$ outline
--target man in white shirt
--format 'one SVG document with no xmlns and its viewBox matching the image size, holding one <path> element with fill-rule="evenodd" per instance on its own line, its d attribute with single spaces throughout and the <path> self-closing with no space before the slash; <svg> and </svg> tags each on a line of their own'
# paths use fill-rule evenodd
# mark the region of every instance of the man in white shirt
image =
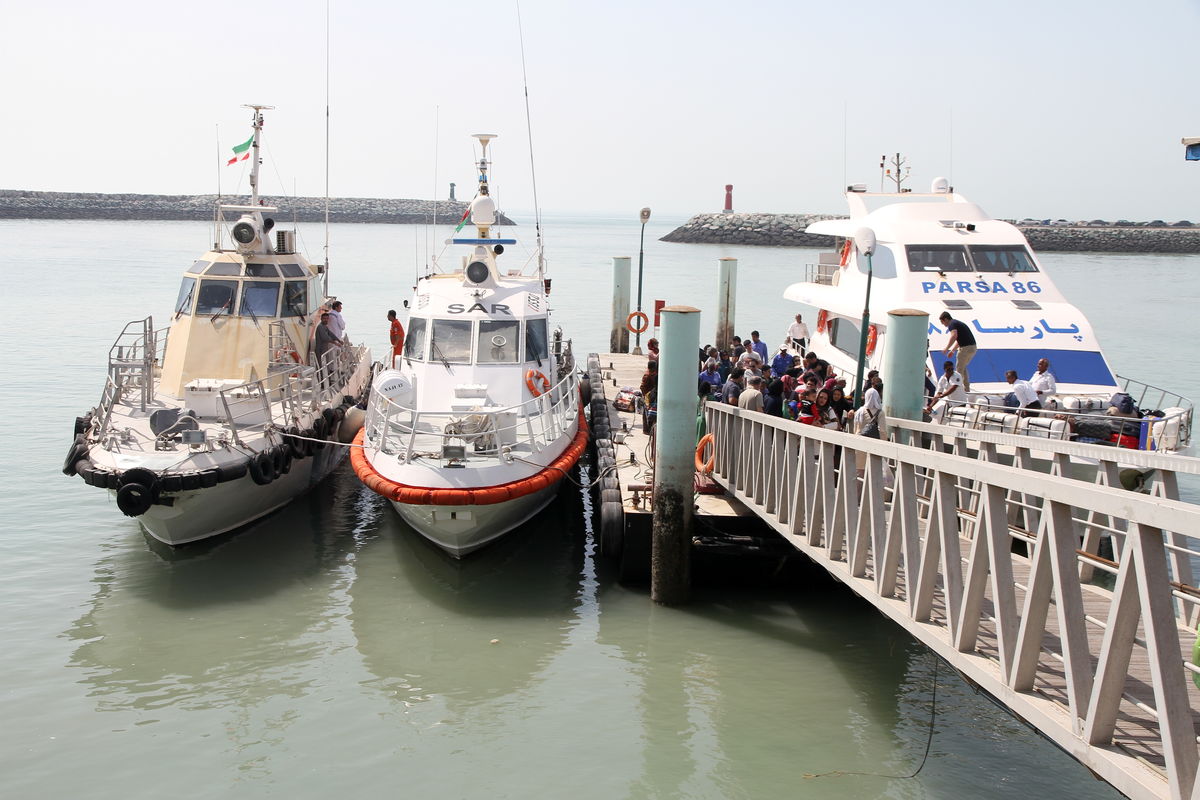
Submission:
<svg viewBox="0 0 1200 800">
<path fill-rule="evenodd" d="M 926 408 L 934 422 L 940 423 L 947 409 L 951 403 L 957 404 L 967 402 L 968 398 L 963 386 L 963 380 L 960 373 L 954 370 L 954 362 L 946 360 L 943 366 L 943 375 L 939 377 L 934 395 L 930 400 Z"/>
<path fill-rule="evenodd" d="M 1056 392 L 1056 378 L 1049 370 L 1049 362 L 1045 357 L 1037 362 L 1037 369 L 1028 382 L 1037 394 L 1038 399 L 1044 407 L 1053 407 L 1051 398 Z"/>
<path fill-rule="evenodd" d="M 1006 380 L 1013 388 L 1013 393 L 1017 400 L 1017 415 L 1022 416 L 1027 416 L 1029 411 L 1042 409 L 1042 405 L 1037 394 L 1028 381 L 1020 380 L 1015 370 L 1007 370 L 1006 375 Z"/>
<path fill-rule="evenodd" d="M 339 341 L 346 341 L 346 326 L 341 313 L 342 305 L 342 301 L 335 301 L 330 305 L 329 317 L 330 315 L 329 326 L 330 330 Z"/>
<path fill-rule="evenodd" d="M 810 333 L 807 325 L 803 323 L 801 314 L 797 314 L 793 323 L 789 325 L 786 333 L 787 341 L 793 349 L 797 351 L 800 355 L 804 355 L 806 346 L 810 337 Z"/>
</svg>

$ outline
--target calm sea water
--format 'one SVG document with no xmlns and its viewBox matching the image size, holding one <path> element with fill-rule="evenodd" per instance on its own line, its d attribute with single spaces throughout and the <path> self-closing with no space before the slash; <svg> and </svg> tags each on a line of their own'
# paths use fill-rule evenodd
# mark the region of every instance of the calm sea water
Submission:
<svg viewBox="0 0 1200 800">
<path fill-rule="evenodd" d="M 0 716 L 0 793 L 7 797 L 325 797 L 341 796 L 651 798 L 1116 796 L 1080 766 L 966 685 L 943 664 L 936 681 L 937 713 L 929 760 L 916 779 L 854 775 L 805 778 L 833 770 L 909 775 L 925 751 L 935 662 L 925 649 L 840 587 L 703 589 L 685 609 L 658 609 L 641 590 L 621 587 L 594 555 L 581 495 L 568 489 L 538 521 L 461 565 L 427 546 L 346 469 L 286 509 L 237 535 L 175 552 L 155 545 L 100 492 L 59 474 L 74 418 L 99 400 L 107 348 L 125 322 L 151 313 L 164 322 L 182 272 L 211 238 L 204 224 L 1 221 L 0 250 L 11 313 L 0 398 L 3 534 L 0 540 Z M 1189 351 L 1200 258 L 1049 255 L 1042 258 L 1063 290 L 1088 314 L 1118 371 L 1200 397 Z M 680 220 L 656 219 L 647 227 L 645 296 L 703 308 L 702 331 L 712 331 L 717 257 L 739 257 L 738 330 L 779 339 L 795 310 L 779 294 L 815 256 L 814 251 L 670 245 L 656 241 Z M 384 351 L 387 311 L 409 296 L 415 269 L 447 234 L 410 226 L 338 225 L 332 231 L 333 286 L 344 303 L 351 334 Z M 632 219 L 549 217 L 545 222 L 558 317 L 582 353 L 607 349 L 612 255 L 637 256 L 639 227 Z M 303 235 L 316 260 L 323 233 L 312 226 Z M 518 246 L 505 258 L 515 267 L 529 256 Z"/>
</svg>

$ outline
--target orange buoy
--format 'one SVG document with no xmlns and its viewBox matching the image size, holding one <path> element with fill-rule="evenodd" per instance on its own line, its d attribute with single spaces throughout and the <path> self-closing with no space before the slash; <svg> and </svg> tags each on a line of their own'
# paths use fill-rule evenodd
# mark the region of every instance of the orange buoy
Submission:
<svg viewBox="0 0 1200 800">
<path fill-rule="evenodd" d="M 638 311 L 630 314 L 627 318 L 626 325 L 628 330 L 636 334 L 640 334 L 648 330 L 649 324 L 649 318 L 645 313 Z M 640 326 L 634 326 L 634 320 L 640 320 Z"/>
<path fill-rule="evenodd" d="M 537 397 L 549 391 L 550 387 L 549 379 L 542 373 L 538 370 L 530 369 L 526 375 L 526 384 L 533 397 Z M 541 387 L 540 391 L 537 387 L 540 382 Z"/>
<path fill-rule="evenodd" d="M 709 475 L 713 472 L 715 464 L 715 439 L 713 433 L 706 433 L 699 441 L 695 453 L 695 470 L 705 475 Z M 704 453 L 708 445 L 712 445 L 712 451 L 706 461 L 704 457 Z"/>
</svg>

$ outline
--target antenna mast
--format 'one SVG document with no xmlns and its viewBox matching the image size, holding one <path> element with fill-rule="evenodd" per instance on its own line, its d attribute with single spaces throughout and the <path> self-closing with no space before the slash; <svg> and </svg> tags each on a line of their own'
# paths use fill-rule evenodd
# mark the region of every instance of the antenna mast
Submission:
<svg viewBox="0 0 1200 800">
<path fill-rule="evenodd" d="M 538 202 L 531 127 L 529 98 L 523 36 L 523 27 L 521 21 L 519 1 L 517 5 L 518 22 L 522 67 L 523 83 L 530 159 L 532 187 L 535 210 L 535 235 L 537 256 L 538 278 L 544 282 L 545 277 L 544 254 L 544 248 L 540 223 L 540 206 Z"/>
<path fill-rule="evenodd" d="M 249 104 L 242 106 L 253 110 L 252 128 L 253 127 L 252 161 L 250 178 L 251 192 L 251 205 L 256 206 L 260 205 L 259 190 L 259 172 L 261 163 L 260 142 L 263 123 L 262 110 L 274 110 L 273 106 L 254 104 Z"/>
<path fill-rule="evenodd" d="M 323 293 L 328 297 L 329 281 L 329 220 L 330 198 L 329 184 L 330 118 L 330 15 L 329 0 L 326 1 L 326 91 L 325 124 L 325 195 L 324 222 L 325 231 L 324 254 L 323 285 Z"/>
</svg>

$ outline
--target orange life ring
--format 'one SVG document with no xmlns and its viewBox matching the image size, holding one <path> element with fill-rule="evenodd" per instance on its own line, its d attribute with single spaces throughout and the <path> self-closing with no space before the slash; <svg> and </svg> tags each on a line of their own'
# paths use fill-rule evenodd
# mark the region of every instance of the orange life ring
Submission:
<svg viewBox="0 0 1200 800">
<path fill-rule="evenodd" d="M 648 330 L 649 326 L 649 318 L 645 313 L 638 311 L 630 314 L 627 318 L 626 325 L 628 330 L 636 334 L 642 333 Z M 633 323 L 635 319 L 640 319 L 641 323 L 640 327 L 635 327 Z"/>
<path fill-rule="evenodd" d="M 715 464 L 715 441 L 713 433 L 706 433 L 699 441 L 695 453 L 695 465 L 696 471 L 706 475 L 712 474 Z M 704 451 L 709 444 L 713 445 L 711 453 L 705 461 L 704 457 Z"/>
<path fill-rule="evenodd" d="M 819 312 L 817 320 L 817 333 L 824 333 L 827 325 L 828 317 L 828 312 L 822 309 Z"/>
<path fill-rule="evenodd" d="M 846 239 L 841 250 L 839 265 L 843 267 L 849 263 L 849 259 L 853 244 L 850 239 Z"/>
<path fill-rule="evenodd" d="M 547 377 L 539 371 L 530 368 L 526 375 L 526 384 L 533 397 L 537 397 L 549 391 L 550 387 L 550 383 Z M 539 380 L 542 387 L 540 391 L 537 387 Z"/>
<path fill-rule="evenodd" d="M 870 324 L 868 327 L 866 346 L 866 356 L 872 356 L 876 348 L 878 333 L 876 325 Z"/>
</svg>

